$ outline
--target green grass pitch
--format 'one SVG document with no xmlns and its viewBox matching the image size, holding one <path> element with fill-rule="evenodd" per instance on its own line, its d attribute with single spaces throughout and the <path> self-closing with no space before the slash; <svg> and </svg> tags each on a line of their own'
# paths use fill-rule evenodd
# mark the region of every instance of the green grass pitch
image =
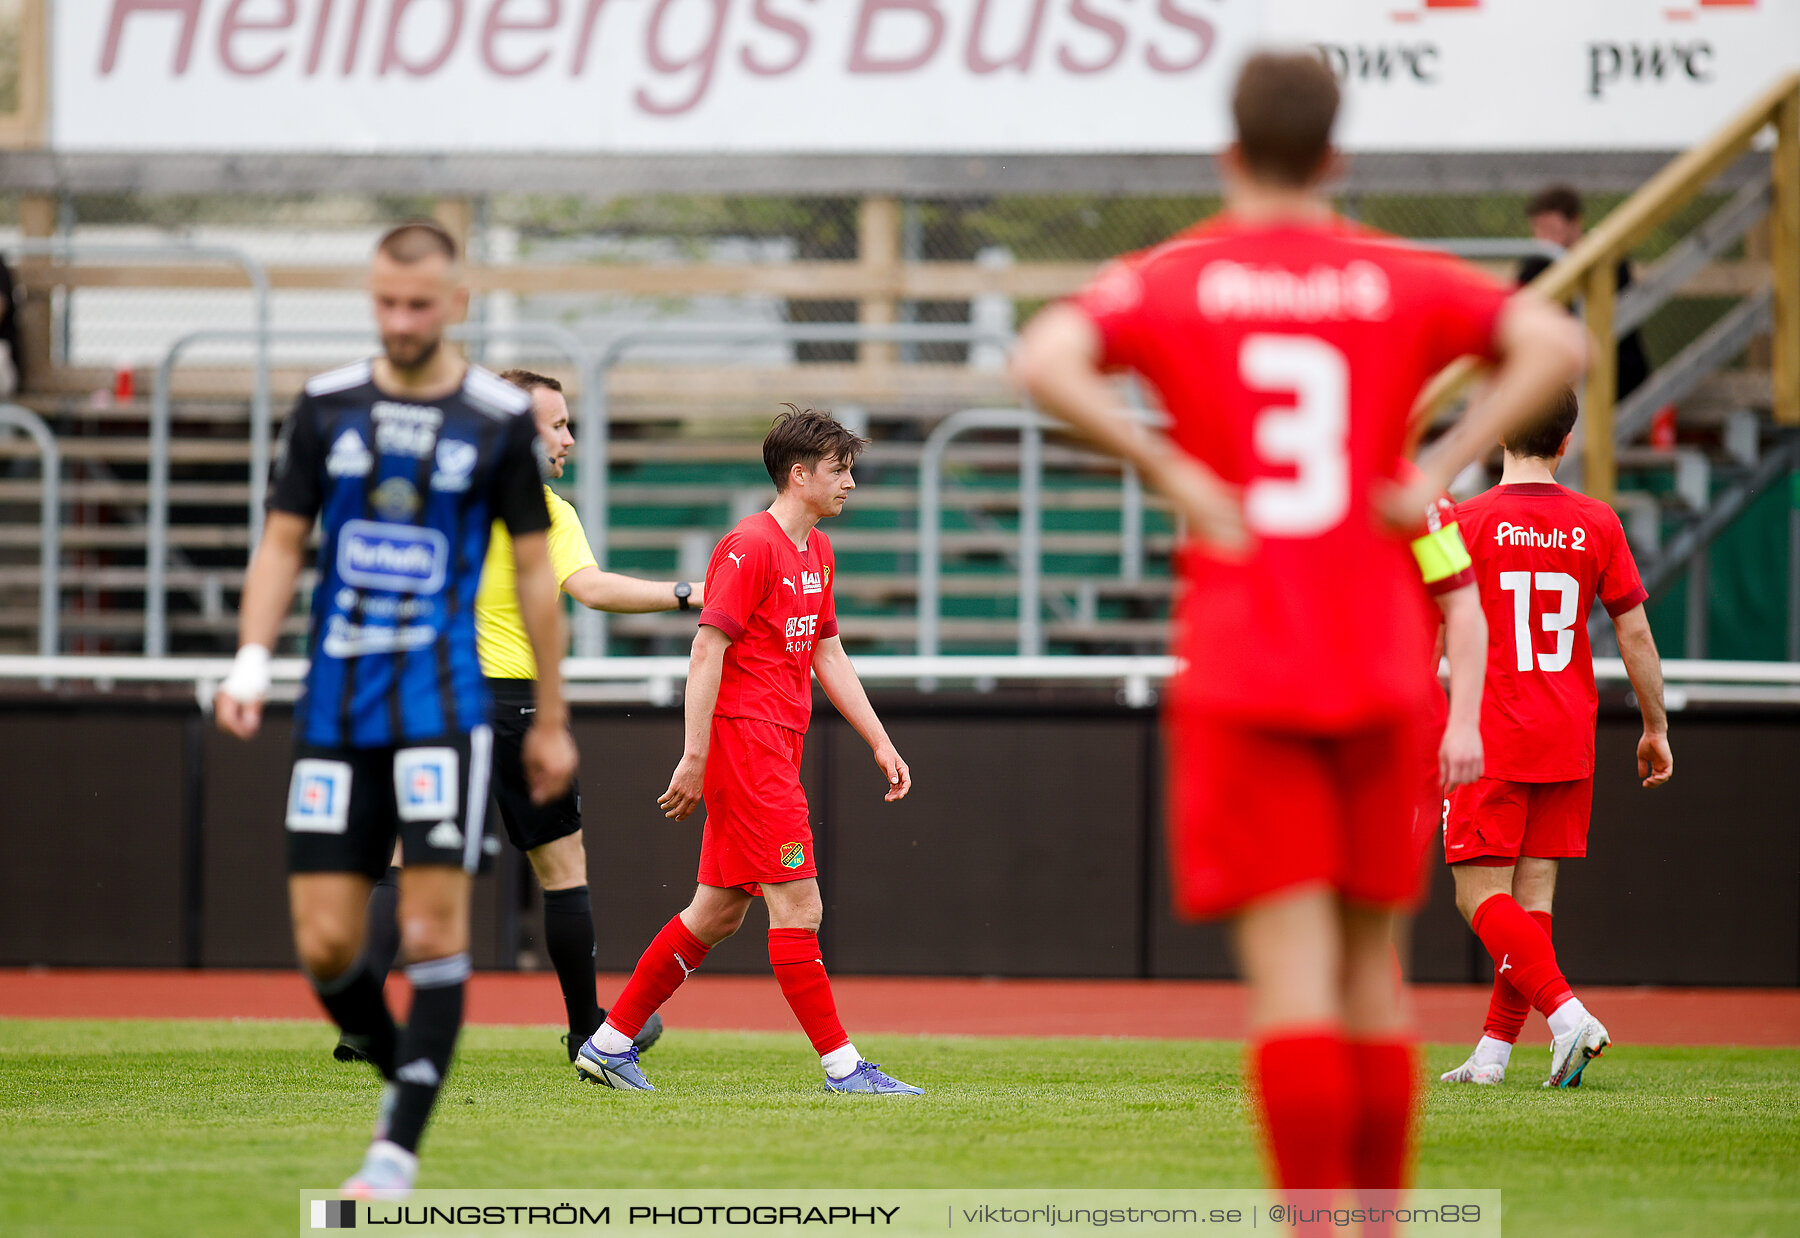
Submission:
<svg viewBox="0 0 1800 1238">
<path fill-rule="evenodd" d="M 575 1082 L 551 1028 L 469 1028 L 425 1145 L 420 1187 L 1244 1187 L 1261 1185 L 1259 1162 L 1243 1118 L 1238 1046 L 1226 1042 L 868 1037 L 858 1047 L 929 1093 L 918 1100 L 853 1101 L 823 1093 L 816 1064 L 800 1037 L 672 1031 L 645 1060 L 657 1094 L 619 1094 Z M 330 1061 L 331 1034 L 324 1023 L 0 1021 L 0 1235 L 291 1233 L 296 1190 L 336 1185 L 358 1164 L 378 1092 L 371 1071 Z M 1430 1088 L 1419 1185 L 1502 1188 L 1508 1236 L 1800 1235 L 1800 1050 L 1619 1047 L 1592 1068 L 1581 1091 L 1544 1094 L 1537 1086 L 1546 1052 L 1530 1046 L 1503 1088 Z M 1467 1046 L 1434 1046 L 1426 1062 L 1437 1071 L 1461 1060 Z"/>
</svg>

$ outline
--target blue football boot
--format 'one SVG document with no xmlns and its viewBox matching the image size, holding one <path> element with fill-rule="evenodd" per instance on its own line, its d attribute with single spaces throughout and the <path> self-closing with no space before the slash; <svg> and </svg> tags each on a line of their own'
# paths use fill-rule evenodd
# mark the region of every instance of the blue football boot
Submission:
<svg viewBox="0 0 1800 1238">
<path fill-rule="evenodd" d="M 878 1065 L 859 1059 L 854 1070 L 842 1079 L 826 1078 L 826 1086 L 829 1091 L 844 1093 L 880 1095 L 923 1095 L 922 1088 L 902 1082 L 884 1073 Z"/>
<path fill-rule="evenodd" d="M 644 1075 L 638 1064 L 640 1049 L 634 1044 L 622 1054 L 609 1054 L 598 1052 L 590 1041 L 582 1044 L 573 1063 L 577 1069 L 589 1081 L 620 1090 L 656 1090 Z"/>
</svg>

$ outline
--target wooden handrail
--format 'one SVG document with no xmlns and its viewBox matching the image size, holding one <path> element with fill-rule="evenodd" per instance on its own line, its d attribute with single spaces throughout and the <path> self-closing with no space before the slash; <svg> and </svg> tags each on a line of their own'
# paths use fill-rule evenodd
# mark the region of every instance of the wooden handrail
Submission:
<svg viewBox="0 0 1800 1238">
<path fill-rule="evenodd" d="M 1770 215 L 1770 257 L 1775 274 L 1771 335 L 1772 351 L 1773 409 L 1776 422 L 1788 426 L 1800 426 L 1800 88 L 1796 88 L 1779 102 L 1776 117 L 1776 146 L 1770 163 L 1774 194 Z"/>
<path fill-rule="evenodd" d="M 1531 284 L 1534 290 L 1553 300 L 1566 301 L 1579 292 L 1585 273 L 1594 265 L 1616 263 L 1629 249 L 1709 184 L 1749 147 L 1763 127 L 1773 123 L 1782 101 L 1800 94 L 1800 71 L 1779 80 L 1706 141 L 1674 158 Z"/>
<path fill-rule="evenodd" d="M 1774 416 L 1781 424 L 1800 425 L 1800 71 L 1780 78 L 1709 139 L 1676 157 L 1530 284 L 1532 291 L 1560 303 L 1584 294 L 1584 320 L 1599 350 L 1588 374 L 1584 407 L 1587 493 L 1611 502 L 1616 488 L 1612 451 L 1616 383 L 1613 332 L 1613 269 L 1634 245 L 1696 195 L 1750 147 L 1765 126 L 1776 126 L 1776 145 L 1770 162 L 1773 193 L 1771 260 L 1775 278 L 1774 349 Z M 1421 420 L 1432 418 L 1474 381 L 1483 367 L 1473 358 L 1464 358 L 1441 371 L 1422 394 L 1415 410 Z"/>
</svg>

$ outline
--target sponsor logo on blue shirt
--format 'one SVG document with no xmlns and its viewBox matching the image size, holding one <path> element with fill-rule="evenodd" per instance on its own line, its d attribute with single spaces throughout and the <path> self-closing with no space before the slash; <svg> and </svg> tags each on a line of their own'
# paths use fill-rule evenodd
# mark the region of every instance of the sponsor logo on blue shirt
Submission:
<svg viewBox="0 0 1800 1238">
<path fill-rule="evenodd" d="M 437 593 L 444 585 L 449 555 L 448 537 L 437 529 L 364 520 L 346 521 L 339 534 L 337 549 L 337 572 L 344 583 L 359 588 L 418 593 Z"/>
</svg>

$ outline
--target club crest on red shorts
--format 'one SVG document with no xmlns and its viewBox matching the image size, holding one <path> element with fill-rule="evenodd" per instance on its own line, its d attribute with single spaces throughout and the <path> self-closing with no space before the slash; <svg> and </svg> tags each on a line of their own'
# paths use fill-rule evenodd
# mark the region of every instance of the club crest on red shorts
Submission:
<svg viewBox="0 0 1800 1238">
<path fill-rule="evenodd" d="M 803 844 L 799 842 L 789 842 L 781 845 L 779 851 L 779 860 L 782 866 L 792 869 L 797 869 L 805 863 L 805 857 Z"/>
</svg>

